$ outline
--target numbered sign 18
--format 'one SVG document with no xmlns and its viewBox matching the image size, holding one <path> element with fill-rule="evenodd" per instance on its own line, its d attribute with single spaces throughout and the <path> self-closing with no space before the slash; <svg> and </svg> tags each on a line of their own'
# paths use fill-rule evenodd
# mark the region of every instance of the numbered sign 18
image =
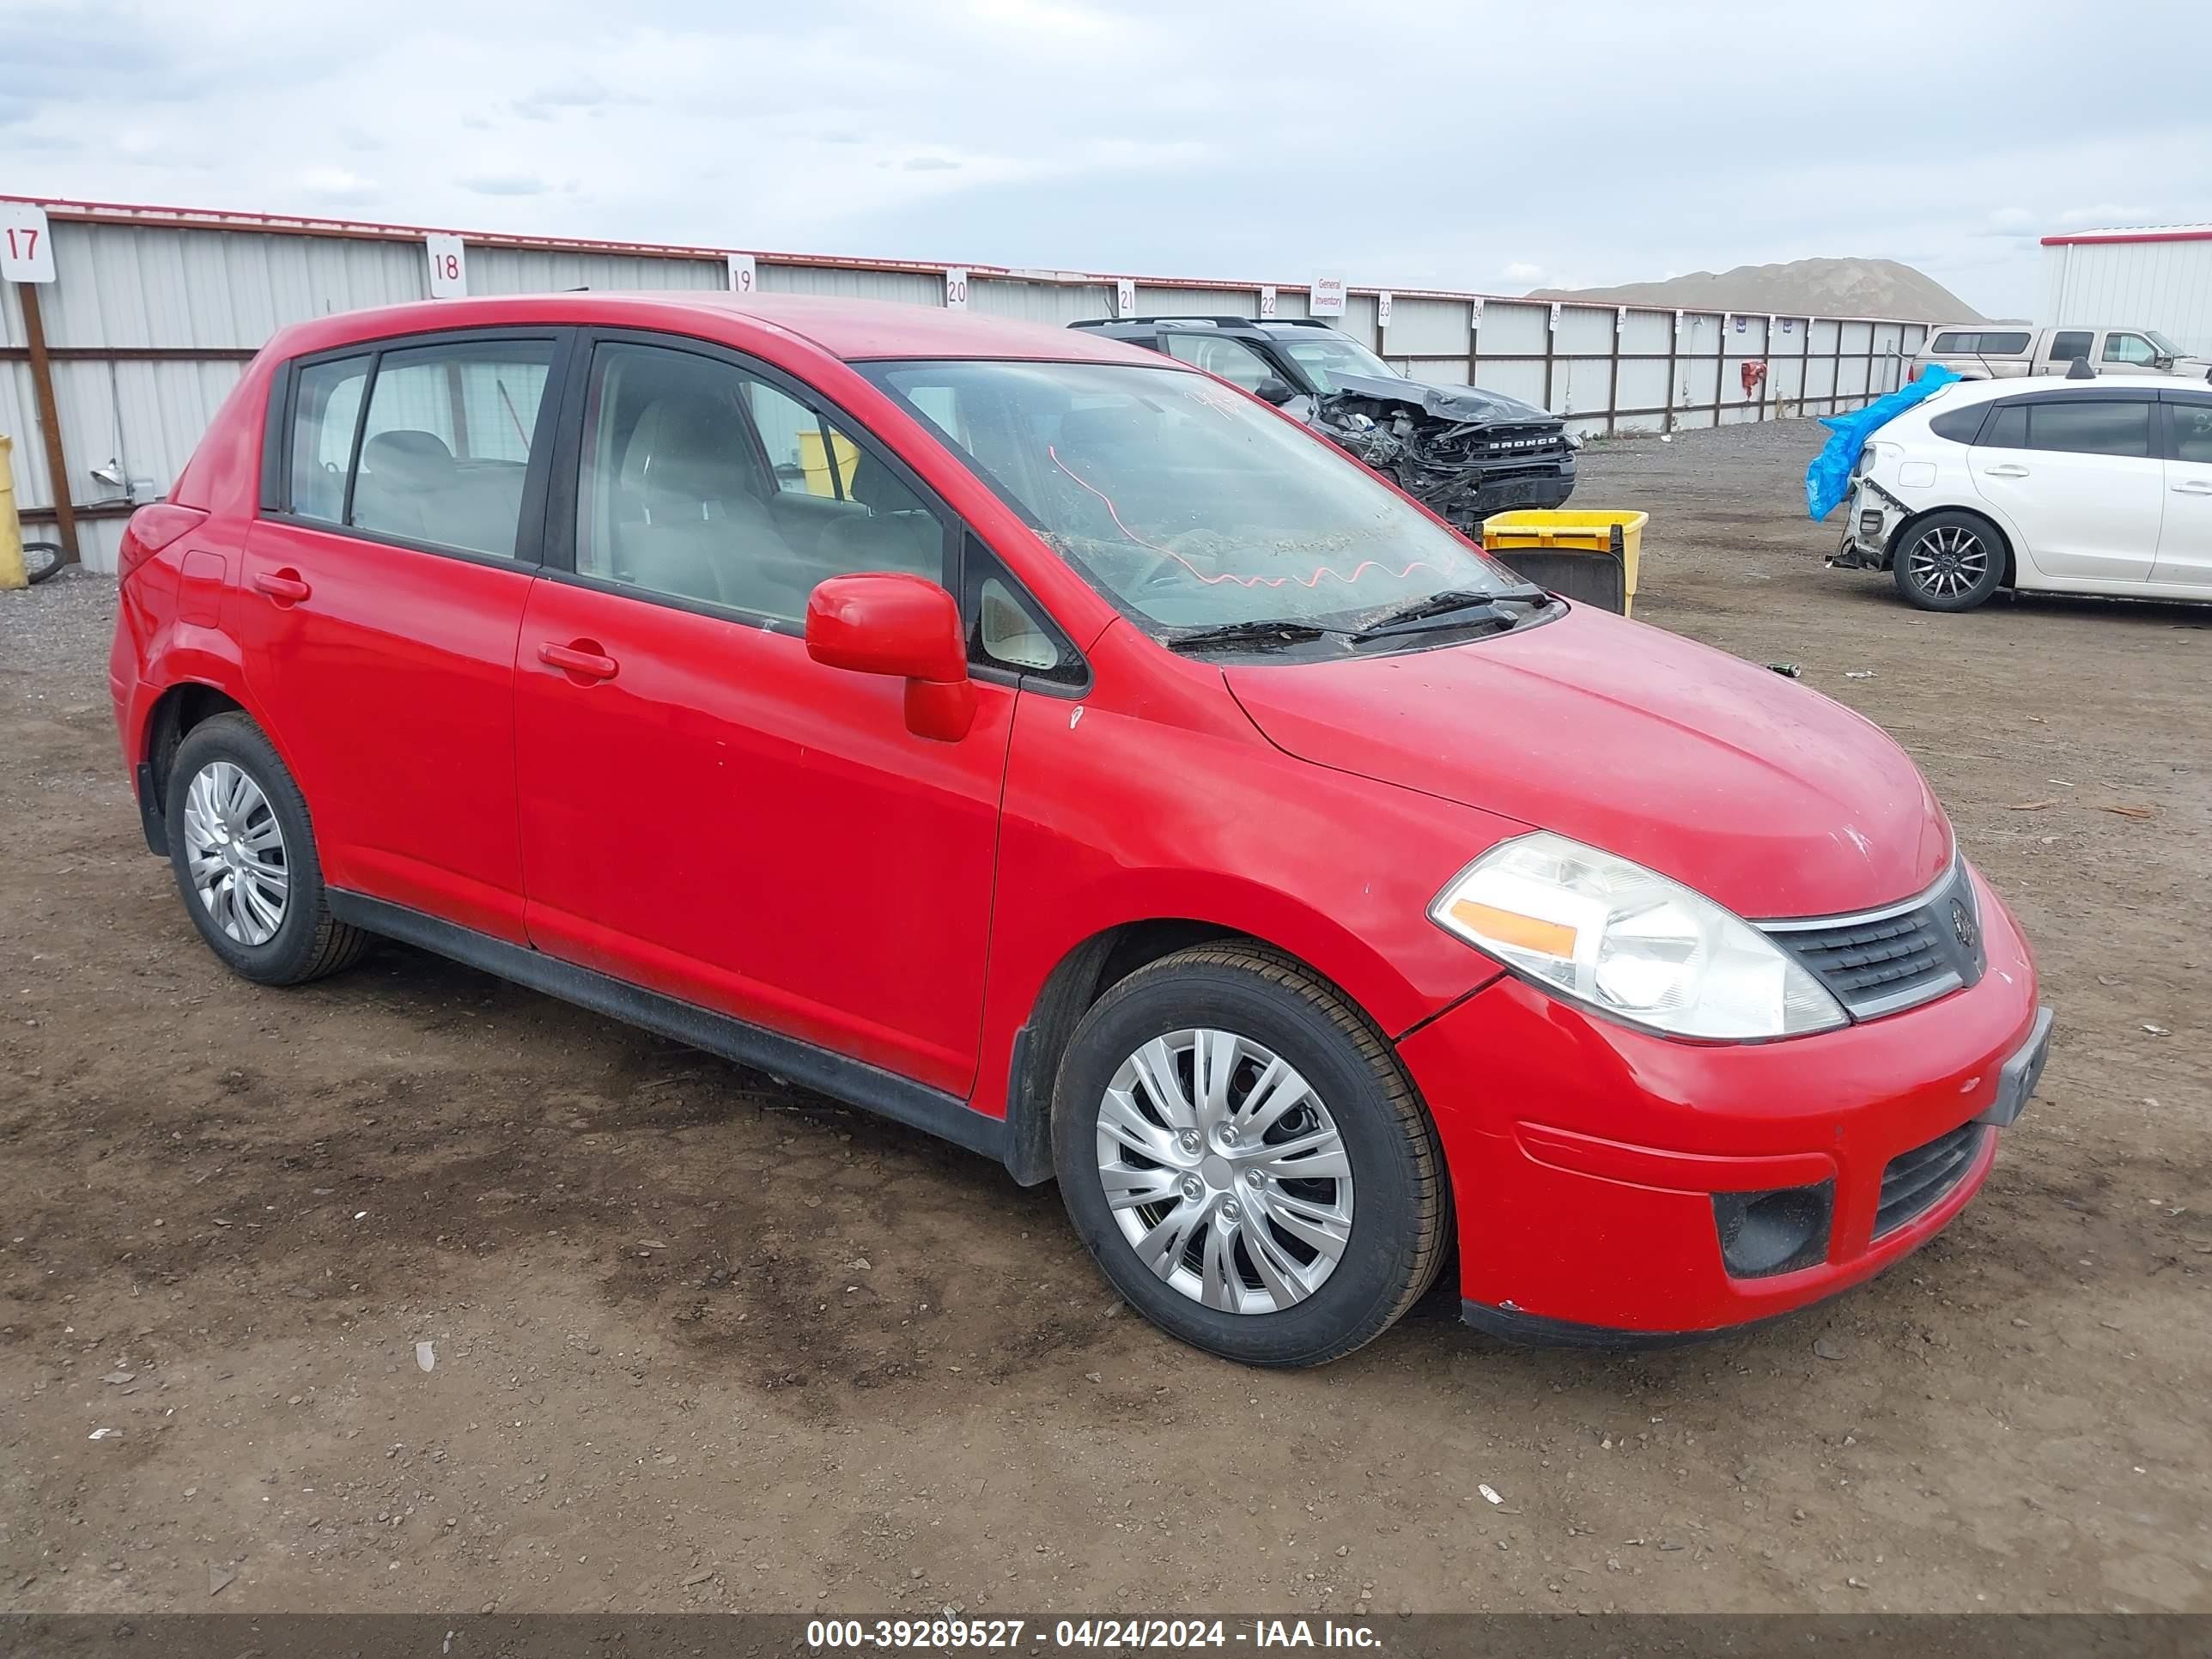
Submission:
<svg viewBox="0 0 2212 1659">
<path fill-rule="evenodd" d="M 1278 295 L 1277 289 L 1272 285 L 1261 287 L 1259 293 L 1259 317 L 1261 320 L 1273 320 L 1277 317 Z"/>
<path fill-rule="evenodd" d="M 46 216 L 43 208 L 31 204 L 0 203 L 0 279 L 20 283 L 52 283 L 56 278 Z"/>
<path fill-rule="evenodd" d="M 447 234 L 430 234 L 425 237 L 428 266 L 430 295 L 434 299 L 465 297 L 467 293 L 465 255 L 461 237 Z"/>
<path fill-rule="evenodd" d="M 742 296 L 749 296 L 756 292 L 757 275 L 755 256 L 750 253 L 732 253 L 727 256 L 729 292 Z"/>
<path fill-rule="evenodd" d="M 1132 278 L 1121 278 L 1116 280 L 1116 316 L 1124 319 L 1133 317 L 1136 313 L 1135 283 Z"/>
<path fill-rule="evenodd" d="M 949 268 L 945 274 L 945 302 L 947 309 L 965 311 L 969 306 L 970 282 L 970 273 L 968 268 Z"/>
<path fill-rule="evenodd" d="M 1388 329 L 1391 319 L 1393 296 L 1389 291 L 1385 290 L 1378 292 L 1376 301 L 1376 321 L 1378 329 Z"/>
</svg>

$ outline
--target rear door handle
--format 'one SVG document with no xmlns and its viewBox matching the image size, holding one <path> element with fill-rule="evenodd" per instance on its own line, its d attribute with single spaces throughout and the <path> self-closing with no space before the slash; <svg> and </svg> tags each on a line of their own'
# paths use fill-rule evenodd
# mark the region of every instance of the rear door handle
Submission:
<svg viewBox="0 0 2212 1659">
<path fill-rule="evenodd" d="M 616 678 L 619 665 L 614 659 L 603 653 L 596 641 L 579 641 L 565 645 L 549 642 L 541 644 L 537 653 L 541 662 L 582 680 L 605 681 Z"/>
<path fill-rule="evenodd" d="M 2014 478 L 2029 477 L 2029 470 L 2024 466 L 2013 464 L 1990 465 L 1984 469 L 1984 476 L 1994 477 Z"/>
<path fill-rule="evenodd" d="M 2172 485 L 2172 489 L 2177 493 L 2212 495 L 2212 483 L 2199 481 L 2190 481 Z"/>
<path fill-rule="evenodd" d="M 312 591 L 310 585 L 300 577 L 295 570 L 288 568 L 278 571 L 257 573 L 252 580 L 256 590 L 284 605 L 298 603 L 308 598 Z"/>
</svg>

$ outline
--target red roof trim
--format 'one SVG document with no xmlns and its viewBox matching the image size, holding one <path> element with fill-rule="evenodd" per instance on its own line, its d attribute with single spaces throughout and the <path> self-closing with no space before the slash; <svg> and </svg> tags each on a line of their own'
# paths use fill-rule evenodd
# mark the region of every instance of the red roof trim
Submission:
<svg viewBox="0 0 2212 1659">
<path fill-rule="evenodd" d="M 2040 240 L 2043 246 L 2212 240 L 2212 228 L 2188 228 L 2103 231 L 2046 235 Z"/>
</svg>

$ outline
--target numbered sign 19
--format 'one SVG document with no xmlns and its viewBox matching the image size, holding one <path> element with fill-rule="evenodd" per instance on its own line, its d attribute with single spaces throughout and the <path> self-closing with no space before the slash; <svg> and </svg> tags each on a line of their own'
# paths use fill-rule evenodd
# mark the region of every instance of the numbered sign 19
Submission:
<svg viewBox="0 0 2212 1659">
<path fill-rule="evenodd" d="M 46 216 L 43 208 L 31 204 L 0 203 L 0 279 L 25 283 L 52 283 L 56 278 Z"/>
<path fill-rule="evenodd" d="M 945 274 L 945 303 L 947 309 L 963 311 L 969 307 L 970 273 L 968 268 L 949 268 Z"/>
<path fill-rule="evenodd" d="M 1378 291 L 1376 301 L 1376 324 L 1379 330 L 1388 330 L 1391 319 L 1393 297 L 1389 290 Z"/>
<path fill-rule="evenodd" d="M 1133 317 L 1136 313 L 1135 283 L 1132 278 L 1117 278 L 1115 300 L 1117 317 L 1124 319 Z"/>
<path fill-rule="evenodd" d="M 467 291 L 465 246 L 460 236 L 447 234 L 430 234 L 425 238 L 429 276 L 429 289 L 432 299 L 465 297 Z"/>
<path fill-rule="evenodd" d="M 757 291 L 757 271 L 755 256 L 750 253 L 732 253 L 727 256 L 729 291 L 737 295 L 750 296 Z"/>
<path fill-rule="evenodd" d="M 1272 285 L 1261 287 L 1259 293 L 1259 317 L 1261 320 L 1273 320 L 1277 316 L 1278 296 L 1277 289 Z"/>
</svg>

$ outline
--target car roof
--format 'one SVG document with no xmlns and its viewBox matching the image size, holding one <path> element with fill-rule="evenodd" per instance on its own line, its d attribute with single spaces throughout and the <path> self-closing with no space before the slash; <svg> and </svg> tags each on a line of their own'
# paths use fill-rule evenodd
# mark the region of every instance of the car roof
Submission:
<svg viewBox="0 0 2212 1659">
<path fill-rule="evenodd" d="M 2063 375 L 2034 375 L 1948 383 L 1939 392 L 1941 403 L 1954 407 L 2031 392 L 2039 393 L 2062 392 L 2091 395 L 2119 387 L 2146 391 L 2195 389 L 2194 383 L 2169 375 L 2107 374 L 2087 380 L 2073 380 Z M 1926 403 L 1935 404 L 1939 398 L 1932 396 Z"/>
<path fill-rule="evenodd" d="M 791 294 L 735 295 L 721 291 L 607 293 L 581 291 L 434 301 L 334 315 L 294 325 L 277 337 L 281 355 L 294 356 L 428 330 L 538 325 L 665 328 L 733 321 L 767 326 L 843 360 L 978 358 L 1032 361 L 1126 362 L 1157 368 L 1173 361 L 1125 343 L 1080 331 L 915 303 Z"/>
</svg>

